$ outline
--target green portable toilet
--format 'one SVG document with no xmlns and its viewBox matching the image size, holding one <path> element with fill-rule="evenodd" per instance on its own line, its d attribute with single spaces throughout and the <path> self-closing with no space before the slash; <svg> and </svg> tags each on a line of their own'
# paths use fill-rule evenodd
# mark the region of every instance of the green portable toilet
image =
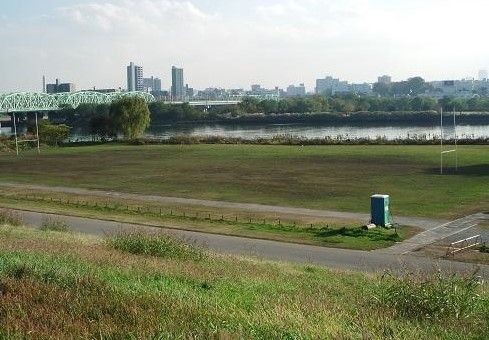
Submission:
<svg viewBox="0 0 489 340">
<path fill-rule="evenodd" d="M 371 223 L 372 223 L 378 226 L 386 227 L 391 225 L 390 202 L 390 195 L 372 195 L 371 198 Z"/>
</svg>

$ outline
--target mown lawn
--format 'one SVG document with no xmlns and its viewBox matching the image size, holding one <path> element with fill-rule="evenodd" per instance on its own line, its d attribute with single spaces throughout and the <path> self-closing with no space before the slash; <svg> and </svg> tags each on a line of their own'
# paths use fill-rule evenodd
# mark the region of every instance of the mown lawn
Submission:
<svg viewBox="0 0 489 340">
<path fill-rule="evenodd" d="M 445 176 L 439 175 L 439 147 L 433 146 L 307 146 L 209 145 L 190 145 L 134 146 L 106 145 L 89 147 L 72 147 L 44 150 L 41 157 L 32 152 L 23 153 L 19 159 L 10 154 L 0 156 L 0 181 L 42 184 L 196 198 L 258 203 L 348 211 L 369 212 L 369 195 L 376 193 L 386 193 L 392 196 L 392 214 L 447 218 L 489 209 L 489 146 L 464 146 L 460 148 L 459 157 L 460 168 L 458 174 L 449 168 Z M 447 165 L 453 165 L 453 160 L 447 155 Z"/>
<path fill-rule="evenodd" d="M 424 339 L 487 338 L 489 309 L 487 287 L 470 278 L 413 277 L 399 278 L 334 271 L 316 267 L 217 255 L 186 246 L 175 240 L 134 235 L 115 236 L 108 241 L 66 233 L 33 230 L 2 225 L 0 229 L 0 335 L 7 337 L 52 338 L 221 338 L 292 339 L 369 338 Z"/>
</svg>

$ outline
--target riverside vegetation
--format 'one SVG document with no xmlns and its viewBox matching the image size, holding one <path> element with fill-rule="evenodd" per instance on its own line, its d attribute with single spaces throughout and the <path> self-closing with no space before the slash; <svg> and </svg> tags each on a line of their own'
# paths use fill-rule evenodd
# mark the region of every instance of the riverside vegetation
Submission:
<svg viewBox="0 0 489 340">
<path fill-rule="evenodd" d="M 422 339 L 487 338 L 489 334 L 489 297 L 486 285 L 479 282 L 476 275 L 446 277 L 441 274 L 406 273 L 402 276 L 354 273 L 330 270 L 310 265 L 298 265 L 231 256 L 217 255 L 197 246 L 190 246 L 167 235 L 145 235 L 133 232 L 111 235 L 106 240 L 69 233 L 32 230 L 3 224 L 0 228 L 0 333 L 2 337 L 17 338 L 29 337 L 38 338 L 253 338 L 311 339 L 324 338 L 369 338 Z"/>
<path fill-rule="evenodd" d="M 404 98 L 388 98 L 362 97 L 353 95 L 339 96 L 332 97 L 322 96 L 298 97 L 279 100 L 259 100 L 252 98 L 244 98 L 242 102 L 237 105 L 229 106 L 218 106 L 205 109 L 191 106 L 187 104 L 170 104 L 159 101 L 150 104 L 148 108 L 152 124 L 163 124 L 213 122 L 234 124 L 243 123 L 310 123 L 333 124 L 385 123 L 396 124 L 437 124 L 439 117 L 436 111 L 440 105 L 447 111 L 470 112 L 459 115 L 459 122 L 467 124 L 473 123 L 484 124 L 489 121 L 489 116 L 484 112 L 489 112 L 489 99 L 485 98 L 460 99 L 446 98 L 439 100 L 424 97 Z M 127 131 L 128 124 L 123 124 L 126 129 L 116 129 L 120 124 L 114 114 L 114 106 L 86 104 L 75 109 L 67 108 L 60 111 L 49 113 L 50 119 L 59 122 L 64 122 L 81 133 L 98 137 L 104 139 L 112 137 L 119 131 Z M 141 126 L 150 122 L 142 114 Z M 126 112 L 118 108 L 118 112 Z"/>
</svg>

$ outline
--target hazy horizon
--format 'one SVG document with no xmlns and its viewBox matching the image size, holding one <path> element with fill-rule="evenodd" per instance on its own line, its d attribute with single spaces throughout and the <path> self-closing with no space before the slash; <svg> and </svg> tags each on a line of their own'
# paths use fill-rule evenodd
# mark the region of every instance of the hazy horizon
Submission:
<svg viewBox="0 0 489 340">
<path fill-rule="evenodd" d="M 50 83 L 56 78 L 66 82 L 76 82 L 77 89 L 126 87 L 125 68 L 130 61 L 143 66 L 145 75 L 161 77 L 165 89 L 170 87 L 171 65 L 185 68 L 185 81 L 198 90 L 208 87 L 246 88 L 255 83 L 270 87 L 304 83 L 309 90 L 313 90 L 315 79 L 329 75 L 353 82 L 374 82 L 379 75 L 388 74 L 397 80 L 419 75 L 428 80 L 457 79 L 477 76 L 477 70 L 489 68 L 489 45 L 484 41 L 485 22 L 489 9 L 489 2 L 480 0 L 457 1 L 453 0 L 353 0 L 337 1 L 329 0 L 249 1 L 199 0 L 121 0 L 52 0 L 40 1 L 27 0 L 20 2 L 1 3 L 0 8 L 0 72 L 1 76 L 0 91 L 40 90 L 43 74 Z"/>
</svg>

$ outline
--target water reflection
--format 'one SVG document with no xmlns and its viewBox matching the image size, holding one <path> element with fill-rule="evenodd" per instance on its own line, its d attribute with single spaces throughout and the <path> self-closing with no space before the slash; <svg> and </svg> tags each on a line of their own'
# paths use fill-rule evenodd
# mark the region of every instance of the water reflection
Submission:
<svg viewBox="0 0 489 340">
<path fill-rule="evenodd" d="M 230 137 L 253 138 L 269 138 L 278 135 L 290 135 L 308 138 L 322 138 L 329 137 L 333 138 L 340 137 L 345 139 L 366 138 L 374 139 L 380 137 L 392 140 L 392 139 L 419 138 L 428 139 L 439 138 L 440 134 L 440 126 L 325 126 L 293 124 L 275 124 L 271 125 L 210 125 L 188 126 L 152 126 L 147 133 L 148 136 L 156 138 L 166 138 L 179 135 L 200 136 L 215 136 Z M 489 137 L 489 125 L 462 125 L 457 127 L 457 134 L 459 138 L 465 138 L 472 139 Z M 453 126 L 444 128 L 444 136 L 451 139 L 454 135 Z"/>
</svg>

